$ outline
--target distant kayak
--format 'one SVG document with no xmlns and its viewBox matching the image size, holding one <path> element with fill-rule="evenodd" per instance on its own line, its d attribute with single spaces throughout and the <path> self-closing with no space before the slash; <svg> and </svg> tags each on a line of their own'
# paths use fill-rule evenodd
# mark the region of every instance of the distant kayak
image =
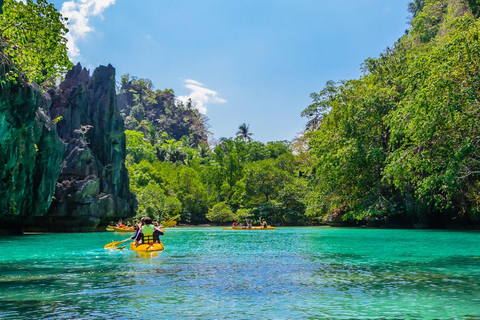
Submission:
<svg viewBox="0 0 480 320">
<path fill-rule="evenodd" d="M 163 243 L 158 243 L 144 244 L 136 245 L 135 242 L 132 242 L 130 246 L 130 249 L 133 251 L 145 252 L 162 251 L 164 250 L 164 246 Z"/>
<path fill-rule="evenodd" d="M 225 227 L 221 229 L 226 230 L 273 230 L 276 228 L 274 227 L 269 226 L 266 228 L 258 226 L 255 226 L 250 228 L 246 227 Z"/>
<path fill-rule="evenodd" d="M 107 226 L 106 229 L 106 231 L 113 231 L 111 232 L 116 231 L 114 230 L 115 226 Z"/>
<path fill-rule="evenodd" d="M 135 229 L 134 228 L 126 227 L 113 227 L 113 230 L 116 232 L 135 232 Z"/>
</svg>

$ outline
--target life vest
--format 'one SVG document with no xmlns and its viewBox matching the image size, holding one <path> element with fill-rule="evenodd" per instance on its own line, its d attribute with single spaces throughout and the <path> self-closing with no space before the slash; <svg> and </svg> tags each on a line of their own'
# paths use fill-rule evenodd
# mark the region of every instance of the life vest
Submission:
<svg viewBox="0 0 480 320">
<path fill-rule="evenodd" d="M 151 225 L 143 225 L 141 230 L 143 234 L 144 239 L 144 243 L 148 243 L 153 242 L 153 234 L 155 230 L 155 228 L 154 226 L 150 224 Z"/>
</svg>

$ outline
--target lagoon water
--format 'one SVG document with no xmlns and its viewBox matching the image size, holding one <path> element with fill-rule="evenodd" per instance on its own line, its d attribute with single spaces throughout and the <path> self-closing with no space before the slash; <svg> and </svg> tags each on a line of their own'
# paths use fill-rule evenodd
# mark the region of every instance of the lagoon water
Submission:
<svg viewBox="0 0 480 320">
<path fill-rule="evenodd" d="M 113 251 L 102 248 L 108 242 L 125 239 L 129 235 L 114 233 L 52 234 L 0 237 L 0 319 L 151 319 L 158 318 L 181 319 L 258 319 L 476 319 L 480 319 L 480 232 L 424 230 L 398 230 L 309 227 L 305 228 L 281 228 L 271 231 L 229 231 L 218 228 L 170 228 L 162 238 L 167 250 L 151 256 L 141 256 L 127 249 Z"/>
</svg>

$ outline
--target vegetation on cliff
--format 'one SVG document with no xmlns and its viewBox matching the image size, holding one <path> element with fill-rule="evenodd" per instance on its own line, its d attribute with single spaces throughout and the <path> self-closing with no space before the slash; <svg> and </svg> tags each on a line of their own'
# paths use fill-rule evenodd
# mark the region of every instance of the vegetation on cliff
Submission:
<svg viewBox="0 0 480 320">
<path fill-rule="evenodd" d="M 152 82 L 148 79 L 134 77 L 127 74 L 122 76 L 118 96 L 118 104 L 127 130 L 134 130 L 143 132 L 145 136 L 150 142 L 153 145 L 158 138 L 179 140 L 184 139 L 196 147 L 207 142 L 209 133 L 208 131 L 207 118 L 198 111 L 194 106 L 194 102 L 190 101 L 185 104 L 176 99 L 172 89 L 159 90 L 155 90 Z"/>
<path fill-rule="evenodd" d="M 15 1 L 6 0 L 0 19 L 0 169 L 0 231 L 20 233 L 32 217 L 45 214 L 50 206 L 61 167 L 64 145 L 58 136 L 55 125 L 44 111 L 48 107 L 50 102 L 35 86 L 27 83 L 29 81 L 37 81 L 41 83 L 46 79 L 57 75 L 69 65 L 69 61 L 62 58 L 66 56 L 66 48 L 63 36 L 66 30 L 61 17 L 55 9 L 44 1 L 20 3 Z"/>
<path fill-rule="evenodd" d="M 33 1 L 29 0 L 25 2 L 12 0 L 4 0 L 3 12 L 0 16 L 0 42 L 3 53 L 11 59 L 14 67 L 10 68 L 8 75 L 9 81 L 16 81 L 21 73 L 25 74 L 29 81 L 34 81 L 40 85 L 49 79 L 54 80 L 63 76 L 72 65 L 67 55 L 66 40 L 65 36 L 68 31 L 65 20 L 53 5 L 44 0 Z"/>
<path fill-rule="evenodd" d="M 405 224 L 437 225 L 468 224 L 479 220 L 480 190 L 479 178 L 480 170 L 480 126 L 479 100 L 480 23 L 476 19 L 479 4 L 475 1 L 449 0 L 427 0 L 411 2 L 409 9 L 412 14 L 411 30 L 378 58 L 368 58 L 363 65 L 364 76 L 359 79 L 329 83 L 321 92 L 312 94 L 313 102 L 303 113 L 309 120 L 307 128 L 311 160 L 309 164 L 313 192 L 309 197 L 307 215 L 324 217 L 333 214 L 345 219 L 398 222 Z"/>
<path fill-rule="evenodd" d="M 113 219 L 133 217 L 136 207 L 136 199 L 129 189 L 128 171 L 125 166 L 125 137 L 123 123 L 116 104 L 115 71 L 112 66 L 97 68 L 91 77 L 79 64 L 68 72 L 65 79 L 58 88 L 46 80 L 57 80 L 72 65 L 67 57 L 65 36 L 66 31 L 65 21 L 52 5 L 43 0 L 19 2 L 7 0 L 0 18 L 1 46 L 0 59 L 0 184 L 0 229 L 5 229 L 9 232 L 21 232 L 25 228 L 37 231 L 93 231 L 100 222 L 106 223 Z M 42 86 L 44 90 L 40 90 L 35 82 Z"/>
</svg>

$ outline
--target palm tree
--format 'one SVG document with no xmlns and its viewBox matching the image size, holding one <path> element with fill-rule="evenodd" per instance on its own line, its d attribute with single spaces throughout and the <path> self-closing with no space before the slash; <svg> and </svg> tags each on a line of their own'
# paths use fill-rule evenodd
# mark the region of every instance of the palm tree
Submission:
<svg viewBox="0 0 480 320">
<path fill-rule="evenodd" d="M 240 137 L 245 141 L 251 141 L 253 140 L 251 136 L 253 136 L 253 133 L 249 132 L 249 126 L 250 124 L 247 125 L 244 123 L 239 126 L 239 131 L 237 131 L 236 135 Z"/>
</svg>

